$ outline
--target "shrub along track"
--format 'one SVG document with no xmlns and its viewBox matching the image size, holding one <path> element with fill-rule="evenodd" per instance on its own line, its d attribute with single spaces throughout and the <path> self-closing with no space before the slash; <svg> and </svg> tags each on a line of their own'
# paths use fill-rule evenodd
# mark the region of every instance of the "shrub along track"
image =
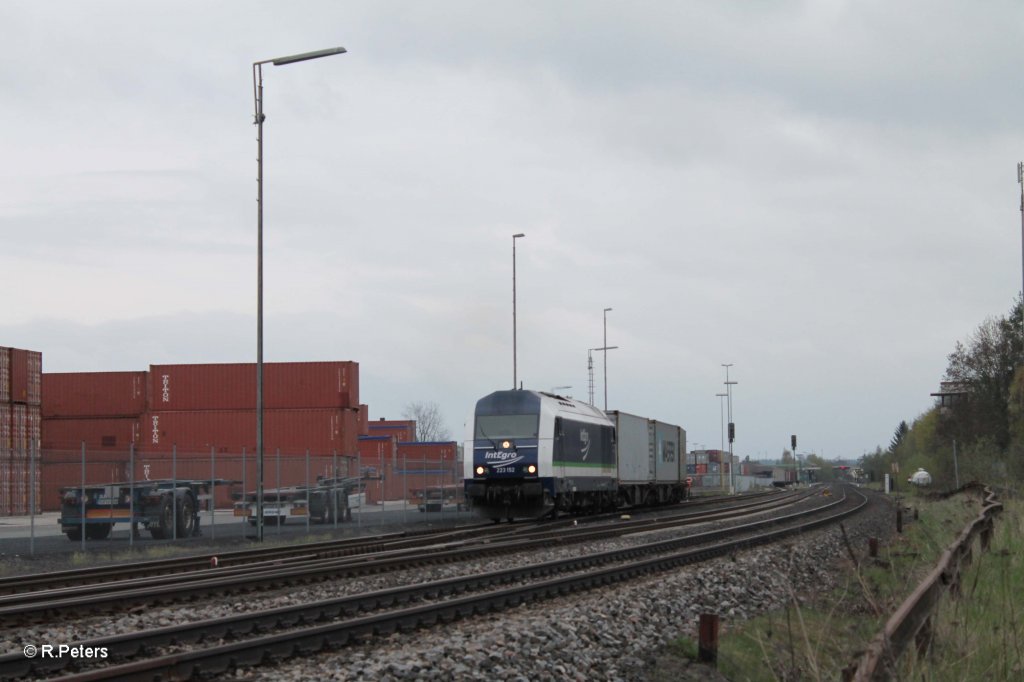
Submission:
<svg viewBox="0 0 1024 682">
<path fill-rule="evenodd" d="M 269 659 L 281 659 L 355 641 L 370 635 L 379 635 L 447 622 L 458 618 L 610 584 L 646 574 L 706 560 L 836 522 L 860 510 L 867 502 L 858 492 L 822 506 L 765 521 L 735 526 L 725 531 L 715 531 L 562 560 L 343 597 L 300 605 L 76 643 L 80 646 L 106 647 L 113 660 L 142 654 L 155 655 L 110 667 L 86 671 L 72 679 L 182 679 L 201 674 L 218 674 L 231 667 L 253 665 Z M 19 655 L 0 657 L 0 676 L 39 674 L 71 663 L 63 659 L 31 660 Z M 241 637 L 267 630 L 300 627 L 290 631 L 199 649 L 179 649 L 229 637 Z M 409 604 L 418 605 L 359 616 L 363 612 Z M 160 648 L 177 644 L 179 650 L 168 654 Z M 722 542 L 723 534 L 737 539 Z M 454 596 L 473 591 L 469 596 Z"/>
</svg>

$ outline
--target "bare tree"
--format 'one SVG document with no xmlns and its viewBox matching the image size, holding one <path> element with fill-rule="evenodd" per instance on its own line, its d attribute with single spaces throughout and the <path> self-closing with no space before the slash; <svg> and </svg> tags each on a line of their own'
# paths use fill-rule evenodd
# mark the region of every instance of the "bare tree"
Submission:
<svg viewBox="0 0 1024 682">
<path fill-rule="evenodd" d="M 406 404 L 403 413 L 405 419 L 416 420 L 416 437 L 418 441 L 447 441 L 451 440 L 450 432 L 444 424 L 444 420 L 438 404 L 431 401 L 413 401 Z"/>
</svg>

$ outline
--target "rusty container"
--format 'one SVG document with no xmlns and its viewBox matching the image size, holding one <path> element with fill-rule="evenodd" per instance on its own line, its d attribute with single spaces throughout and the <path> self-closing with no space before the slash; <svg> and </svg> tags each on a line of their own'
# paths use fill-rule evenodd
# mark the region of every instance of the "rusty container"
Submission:
<svg viewBox="0 0 1024 682">
<path fill-rule="evenodd" d="M 11 349 L 7 347 L 0 347 L 0 403 L 9 403 L 11 400 L 11 382 L 10 353 Z"/>
<path fill-rule="evenodd" d="M 369 435 L 368 428 L 369 425 L 368 404 L 359 404 L 358 419 L 359 436 L 365 436 Z"/>
<path fill-rule="evenodd" d="M 253 362 L 232 364 L 166 365 L 151 365 L 148 379 L 148 410 L 153 411 L 240 410 L 256 408 L 256 366 Z M 358 362 L 264 363 L 264 409 L 358 408 Z"/>
<path fill-rule="evenodd" d="M 30 449 L 39 450 L 41 438 L 41 414 L 39 405 L 29 405 L 17 403 L 10 404 L 11 412 L 11 458 L 16 459 L 27 459 L 30 455 Z"/>
<path fill-rule="evenodd" d="M 243 448 L 249 453 L 256 452 L 256 410 L 208 410 L 204 411 L 149 411 L 141 417 L 139 448 L 147 452 L 170 452 L 174 445 L 181 452 L 193 452 L 208 455 L 212 446 L 215 453 L 240 454 Z M 264 410 L 264 453 L 270 453 L 278 449 L 287 454 L 303 454 L 308 449 L 312 454 L 323 455 L 335 452 L 341 455 L 355 454 L 357 450 L 357 411 L 349 408 L 324 409 Z"/>
<path fill-rule="evenodd" d="M 398 442 L 412 442 L 416 440 L 416 422 L 413 420 L 389 420 L 381 419 L 377 421 L 372 421 L 368 423 L 367 436 L 393 436 Z"/>
<path fill-rule="evenodd" d="M 420 461 L 435 463 L 450 463 L 455 462 L 457 455 L 457 442 L 398 442 L 397 447 L 397 453 L 399 461 L 404 460 L 411 462 Z"/>
<path fill-rule="evenodd" d="M 61 502 L 61 489 L 79 487 L 83 484 L 81 450 L 47 451 L 39 466 L 39 508 L 43 511 L 59 511 Z M 129 451 L 99 452 L 86 449 L 85 485 L 106 484 L 128 482 Z"/>
<path fill-rule="evenodd" d="M 10 402 L 27 404 L 36 406 L 40 405 L 42 356 L 41 352 L 10 348 Z"/>
<path fill-rule="evenodd" d="M 44 418 L 57 417 L 136 417 L 146 411 L 147 372 L 142 371 L 121 372 L 49 373 L 42 374 L 42 414 Z"/>
<path fill-rule="evenodd" d="M 11 430 L 12 426 L 12 404 L 0 401 L 0 460 L 11 458 L 12 438 Z"/>
<path fill-rule="evenodd" d="M 140 434 L 140 417 L 71 418 L 42 418 L 42 446 L 44 450 L 79 449 L 84 441 L 88 452 L 108 452 L 118 450 L 127 452 L 132 444 L 138 442 Z"/>
</svg>

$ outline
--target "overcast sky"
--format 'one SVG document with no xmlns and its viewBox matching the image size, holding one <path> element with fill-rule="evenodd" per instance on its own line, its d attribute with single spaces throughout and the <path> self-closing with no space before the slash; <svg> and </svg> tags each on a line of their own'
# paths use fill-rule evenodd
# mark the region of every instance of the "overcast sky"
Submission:
<svg viewBox="0 0 1024 682">
<path fill-rule="evenodd" d="M 1015 164 L 1024 157 L 1021 2 L 882 1 L 736 2 L 49 2 L 7 1 L 0 4 L 0 283 L 0 344 L 43 351 L 44 372 L 138 370 L 157 363 L 256 361 L 256 143 L 252 70 L 255 61 L 339 45 L 348 54 L 264 69 L 265 361 L 356 360 L 371 418 L 398 418 L 409 401 L 436 401 L 457 439 L 478 397 L 512 386 L 512 233 L 526 233 L 517 243 L 518 375 L 525 387 L 588 397 L 587 349 L 602 346 L 602 310 L 608 306 L 608 407 L 683 425 L 692 446 L 720 447 L 723 363 L 732 363 L 737 454 L 776 457 L 797 433 L 801 452 L 854 457 L 888 442 L 897 424 L 928 409 L 953 347 L 987 317 L 1008 312 L 1021 285 L 1021 217 Z M 595 352 L 596 403 L 603 406 L 603 362 Z"/>
</svg>

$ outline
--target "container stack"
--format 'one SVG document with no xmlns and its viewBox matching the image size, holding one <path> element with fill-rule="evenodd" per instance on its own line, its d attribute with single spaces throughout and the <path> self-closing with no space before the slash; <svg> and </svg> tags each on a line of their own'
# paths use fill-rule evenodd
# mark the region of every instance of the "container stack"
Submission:
<svg viewBox="0 0 1024 682">
<path fill-rule="evenodd" d="M 22 515 L 30 513 L 32 499 L 39 500 L 39 454 L 41 431 L 41 412 L 40 408 L 42 356 L 39 352 L 0 346 L 0 515 Z"/>
<path fill-rule="evenodd" d="M 169 451 L 174 446 L 185 451 L 239 453 L 245 448 L 250 454 L 256 450 L 256 366 L 251 363 L 234 364 L 174 365 L 152 365 L 148 375 L 148 410 L 143 416 L 140 449 L 147 452 Z M 263 397 L 264 409 L 264 451 L 302 454 L 308 449 L 317 454 L 343 453 L 356 454 L 359 428 L 358 363 L 351 362 L 264 363 Z"/>
</svg>

